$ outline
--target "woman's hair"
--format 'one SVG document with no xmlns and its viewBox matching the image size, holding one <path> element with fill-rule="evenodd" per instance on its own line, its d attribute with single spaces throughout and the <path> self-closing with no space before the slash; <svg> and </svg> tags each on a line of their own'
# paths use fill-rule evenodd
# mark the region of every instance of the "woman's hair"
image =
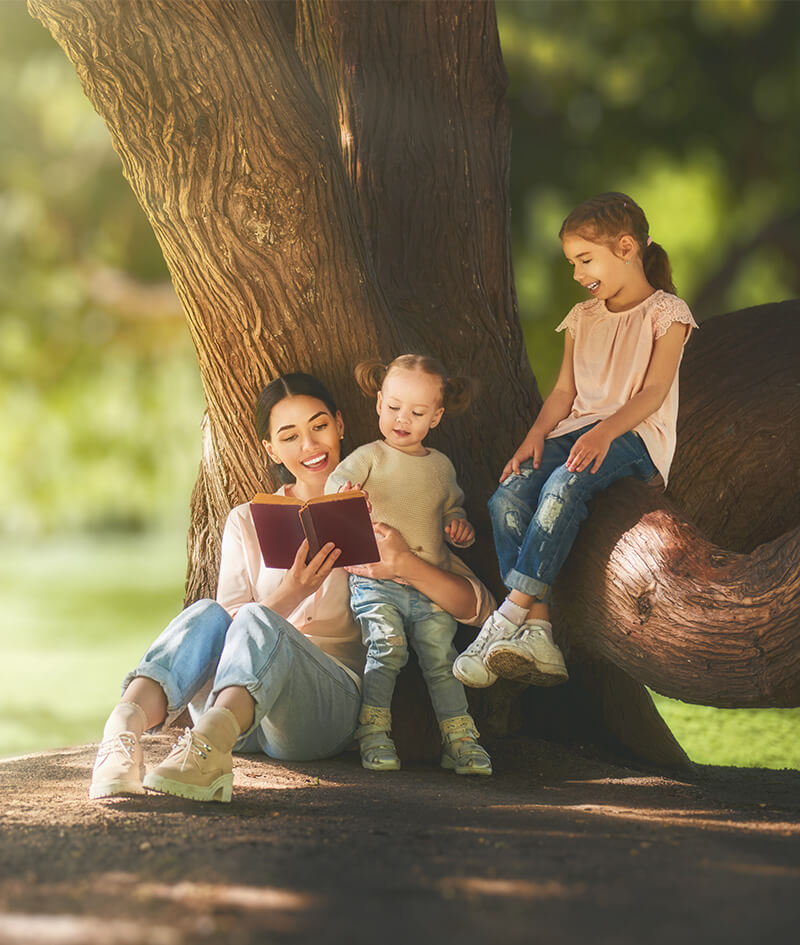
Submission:
<svg viewBox="0 0 800 945">
<path fill-rule="evenodd" d="M 464 412 L 472 401 L 474 393 L 474 382 L 469 378 L 461 376 L 449 377 L 441 361 L 433 357 L 414 354 L 405 354 L 396 358 L 387 365 L 377 359 L 372 359 L 359 363 L 355 370 L 355 377 L 359 386 L 366 395 L 376 397 L 389 373 L 394 369 L 415 370 L 440 378 L 442 383 L 442 404 L 449 413 L 456 414 Z"/>
<path fill-rule="evenodd" d="M 335 418 L 338 409 L 332 396 L 323 383 L 313 376 L 302 372 L 283 374 L 271 382 L 261 391 L 255 408 L 254 419 L 256 430 L 259 440 L 270 440 L 270 419 L 273 408 L 286 397 L 297 396 L 308 396 L 320 400 Z"/>
<path fill-rule="evenodd" d="M 632 236 L 639 246 L 646 278 L 653 287 L 675 294 L 670 262 L 664 248 L 650 239 L 648 222 L 642 209 L 632 198 L 623 193 L 611 192 L 599 195 L 580 204 L 565 219 L 559 232 L 560 240 L 570 234 L 576 234 L 594 242 L 614 244 L 625 234 Z"/>
</svg>

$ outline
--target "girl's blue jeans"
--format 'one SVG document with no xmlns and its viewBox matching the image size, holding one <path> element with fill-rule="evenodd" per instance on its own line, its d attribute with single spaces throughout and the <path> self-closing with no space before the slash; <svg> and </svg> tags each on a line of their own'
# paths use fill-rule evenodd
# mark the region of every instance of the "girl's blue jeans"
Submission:
<svg viewBox="0 0 800 945">
<path fill-rule="evenodd" d="M 641 438 L 631 431 L 613 440 L 606 456 L 597 472 L 570 472 L 565 464 L 573 444 L 589 427 L 546 440 L 540 467 L 534 470 L 531 459 L 520 464 L 520 473 L 509 476 L 499 487 L 489 501 L 489 510 L 502 578 L 506 586 L 545 602 L 549 600 L 550 589 L 576 539 L 580 525 L 588 513 L 588 502 L 598 492 L 607 488 L 618 479 L 631 475 L 646 481 L 655 476 L 657 471 Z"/>
<path fill-rule="evenodd" d="M 347 672 L 283 618 L 256 602 L 243 606 L 232 620 L 228 612 L 213 600 L 200 600 L 179 613 L 150 647 L 137 668 L 124 679 L 123 692 L 134 677 L 146 677 L 161 685 L 168 702 L 168 721 L 188 706 L 195 717 L 212 704 L 221 690 L 231 686 L 245 687 L 255 701 L 254 725 L 237 740 L 235 751 L 261 751 L 278 760 L 310 760 L 333 756 L 348 747 L 356 730 L 361 699 L 357 684 Z"/>
<path fill-rule="evenodd" d="M 409 642 L 417 655 L 436 716 L 439 721 L 467 714 L 467 702 L 463 686 L 451 673 L 457 652 L 452 644 L 457 627 L 455 619 L 414 588 L 389 580 L 375 580 L 350 575 L 351 609 L 362 630 L 362 638 L 367 650 L 362 695 L 364 705 L 390 708 L 397 675 L 407 662 Z"/>
</svg>

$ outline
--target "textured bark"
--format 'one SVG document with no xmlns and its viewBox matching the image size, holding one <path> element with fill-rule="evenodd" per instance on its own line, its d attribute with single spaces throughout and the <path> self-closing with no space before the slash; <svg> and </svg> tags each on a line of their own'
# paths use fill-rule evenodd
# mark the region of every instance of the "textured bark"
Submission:
<svg viewBox="0 0 800 945">
<path fill-rule="evenodd" d="M 207 401 L 201 470 L 193 496 L 187 601 L 214 591 L 221 529 L 229 507 L 270 484 L 250 420 L 260 386 L 283 370 L 304 369 L 320 375 L 337 394 L 354 444 L 376 436 L 373 408 L 356 390 L 350 371 L 362 357 L 425 349 L 441 356 L 452 372 L 472 374 L 484 387 L 470 415 L 446 419 L 431 441 L 452 455 L 469 498 L 468 509 L 483 538 L 471 562 L 497 588 L 484 501 L 494 486 L 499 458 L 511 455 L 541 401 L 525 357 L 516 311 L 509 251 L 508 167 L 510 138 L 503 67 L 491 3 L 280 3 L 135 0 L 118 6 L 101 0 L 29 0 L 30 11 L 47 25 L 75 65 L 87 95 L 106 122 L 125 174 L 157 235 L 192 332 Z M 561 693 L 525 693 L 505 682 L 471 697 L 480 725 L 498 733 L 522 727 L 544 733 L 554 713 L 575 732 L 601 732 L 649 760 L 675 763 L 686 760 L 656 714 L 640 680 L 687 699 L 724 705 L 796 703 L 796 535 L 744 557 L 713 547 L 651 491 L 626 482 L 599 499 L 556 591 L 558 615 L 571 645 L 574 682 Z M 778 425 L 798 396 L 790 345 L 773 353 L 770 334 L 743 315 L 703 328 L 686 358 L 682 439 L 671 492 L 713 538 L 747 552 L 798 523 L 796 444 L 787 445 Z M 418 675 L 407 674 L 399 691 L 398 740 L 408 757 L 436 754 L 436 735 Z M 722 376 L 739 357 L 747 371 L 728 384 Z M 759 435 L 764 415 L 777 418 L 772 434 Z M 783 358 L 775 376 L 763 374 L 774 353 Z M 748 497 L 757 495 L 761 516 L 744 511 Z M 781 399 L 794 376 L 794 398 Z M 719 483 L 722 468 L 733 485 Z"/>
</svg>

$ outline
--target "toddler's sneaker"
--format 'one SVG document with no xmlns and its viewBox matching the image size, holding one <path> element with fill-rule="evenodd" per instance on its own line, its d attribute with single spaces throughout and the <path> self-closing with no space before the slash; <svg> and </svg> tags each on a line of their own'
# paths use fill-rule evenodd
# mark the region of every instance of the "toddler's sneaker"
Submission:
<svg viewBox="0 0 800 945">
<path fill-rule="evenodd" d="M 358 741 L 362 765 L 366 769 L 376 771 L 395 771 L 401 769 L 401 762 L 394 743 L 390 736 L 391 724 L 390 708 L 365 705 L 360 710 L 359 720 L 361 724 L 354 734 Z"/>
<path fill-rule="evenodd" d="M 479 633 L 473 641 L 456 659 L 453 666 L 453 675 L 464 684 L 473 688 L 485 688 L 490 686 L 497 680 L 497 673 L 493 672 L 485 663 L 485 656 L 491 645 L 516 633 L 519 628 L 498 611 L 494 611 L 484 623 Z"/>
<path fill-rule="evenodd" d="M 443 738 L 443 751 L 441 759 L 441 766 L 462 775 L 477 775 L 488 776 L 492 774 L 491 759 L 483 747 L 478 744 L 477 739 L 480 736 L 470 715 L 465 715 L 440 721 L 440 726 Z"/>
<path fill-rule="evenodd" d="M 510 637 L 497 641 L 490 645 L 486 653 L 485 660 L 489 671 L 505 678 L 538 686 L 554 686 L 567 682 L 569 678 L 563 655 L 559 647 L 553 642 L 552 631 L 535 620 L 530 620 L 525 623 Z"/>
<path fill-rule="evenodd" d="M 232 795 L 232 751 L 223 752 L 214 747 L 202 733 L 186 728 L 168 755 L 143 781 L 145 788 L 159 792 L 199 801 L 211 801 L 230 802 Z"/>
<path fill-rule="evenodd" d="M 95 799 L 123 794 L 145 794 L 142 782 L 145 770 L 141 745 L 136 735 L 131 732 L 122 732 L 106 739 L 100 743 L 93 770 L 92 779 L 89 791 L 89 798 Z"/>
</svg>

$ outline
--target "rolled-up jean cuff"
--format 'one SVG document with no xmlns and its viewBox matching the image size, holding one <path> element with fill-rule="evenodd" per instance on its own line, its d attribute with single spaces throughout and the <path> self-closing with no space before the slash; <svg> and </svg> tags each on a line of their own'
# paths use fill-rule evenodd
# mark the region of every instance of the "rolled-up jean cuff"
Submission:
<svg viewBox="0 0 800 945">
<path fill-rule="evenodd" d="M 176 694 L 171 684 L 168 672 L 156 664 L 147 667 L 146 672 L 140 667 L 126 675 L 122 683 L 121 694 L 124 694 L 129 684 L 136 678 L 147 678 L 158 684 L 164 692 L 167 702 L 167 713 L 163 722 L 147 730 L 149 734 L 155 734 L 170 726 L 187 707 L 187 705 L 178 703 L 175 698 Z"/>
<path fill-rule="evenodd" d="M 551 587 L 537 579 L 535 579 L 512 568 L 505 576 L 504 583 L 509 589 L 516 590 L 527 595 L 531 596 L 544 603 L 549 602 Z"/>
</svg>

